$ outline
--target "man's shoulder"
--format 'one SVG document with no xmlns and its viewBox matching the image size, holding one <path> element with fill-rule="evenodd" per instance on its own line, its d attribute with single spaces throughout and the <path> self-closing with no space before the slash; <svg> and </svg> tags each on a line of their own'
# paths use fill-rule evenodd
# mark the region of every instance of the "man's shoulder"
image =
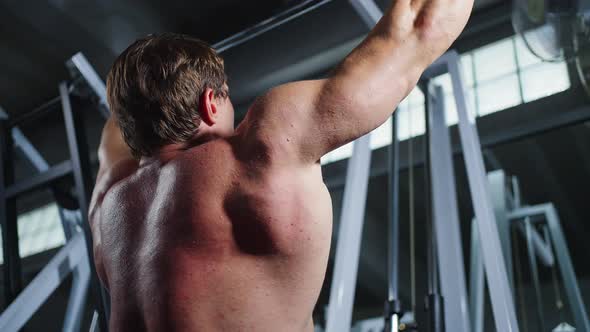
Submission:
<svg viewBox="0 0 590 332">
<path fill-rule="evenodd" d="M 119 182 L 124 181 L 129 178 L 133 175 L 136 174 L 139 169 L 139 164 L 137 160 L 133 159 L 126 159 L 118 162 L 106 171 L 104 182 L 102 184 L 107 191 Z"/>
<path fill-rule="evenodd" d="M 97 209 L 101 206 L 105 196 L 114 185 L 128 178 L 138 170 L 138 161 L 134 159 L 124 159 L 115 163 L 109 168 L 100 170 L 97 176 L 89 211 L 91 221 Z"/>
</svg>

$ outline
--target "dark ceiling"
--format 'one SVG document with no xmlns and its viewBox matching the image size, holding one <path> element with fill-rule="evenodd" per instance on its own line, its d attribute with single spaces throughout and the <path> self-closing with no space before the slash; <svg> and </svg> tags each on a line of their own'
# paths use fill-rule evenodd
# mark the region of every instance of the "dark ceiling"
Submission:
<svg viewBox="0 0 590 332">
<path fill-rule="evenodd" d="M 136 38 L 151 33 L 170 31 L 192 35 L 212 43 L 229 36 L 274 14 L 295 2 L 288 0 L 261 0 L 254 2 L 230 0 L 204 1 L 186 1 L 178 0 L 164 1 L 92 1 L 42 0 L 38 1 L 0 1 L 0 104 L 10 113 L 25 112 L 57 94 L 55 85 L 59 80 L 67 78 L 63 62 L 80 50 L 87 56 L 103 78 L 114 58 Z"/>
<path fill-rule="evenodd" d="M 246 1 L 235 0 L 193 1 L 174 0 L 164 1 L 134 1 L 100 0 L 86 1 L 60 0 L 15 1 L 1 0 L 0 5 L 0 105 L 11 114 L 26 112 L 57 95 L 56 85 L 59 81 L 68 77 L 63 65 L 64 61 L 81 50 L 104 78 L 114 58 L 135 39 L 150 33 L 170 31 L 189 34 L 213 43 L 240 31 L 302 1 L 298 0 L 268 0 Z M 267 37 L 272 39 L 272 44 L 265 39 L 266 48 L 277 48 L 281 61 L 271 61 L 276 67 L 292 62 L 303 54 L 308 56 L 320 50 L 326 50 L 338 43 L 363 34 L 367 31 L 345 0 L 335 0 L 321 12 L 302 18 L 310 25 L 298 21 L 286 28 L 291 38 L 285 38 L 285 31 L 281 32 L 280 38 L 273 38 L 272 31 Z M 241 56 L 239 62 L 228 61 L 228 72 L 241 80 L 235 85 L 242 86 L 241 78 L 264 70 L 268 72 L 275 68 L 266 65 L 269 57 L 260 57 L 258 53 L 246 61 Z M 502 0 L 477 0 L 477 8 L 481 9 Z M 378 0 L 380 6 L 385 7 L 388 0 Z M 242 67 L 259 70 L 242 72 Z M 258 91 L 251 89 L 240 93 L 250 93 Z M 287 53 L 284 45 L 291 46 Z M 249 46 L 251 51 L 259 48 Z"/>
</svg>

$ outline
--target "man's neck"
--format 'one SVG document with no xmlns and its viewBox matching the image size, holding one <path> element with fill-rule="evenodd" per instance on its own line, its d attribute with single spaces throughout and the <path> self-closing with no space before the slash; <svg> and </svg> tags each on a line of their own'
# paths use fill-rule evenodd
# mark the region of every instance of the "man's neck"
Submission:
<svg viewBox="0 0 590 332">
<path fill-rule="evenodd" d="M 161 163 L 166 163 L 175 158 L 179 154 L 194 147 L 198 146 L 219 138 L 219 136 L 211 133 L 202 133 L 195 135 L 192 139 L 185 143 L 174 143 L 163 146 L 156 151 L 152 156 L 148 157 L 142 157 L 140 162 L 140 166 L 142 166 L 157 161 Z"/>
</svg>

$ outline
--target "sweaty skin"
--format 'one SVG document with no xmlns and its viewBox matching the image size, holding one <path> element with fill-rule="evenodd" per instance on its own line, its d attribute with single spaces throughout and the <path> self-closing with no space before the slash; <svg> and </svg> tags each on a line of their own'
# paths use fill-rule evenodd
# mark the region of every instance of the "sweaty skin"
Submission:
<svg viewBox="0 0 590 332">
<path fill-rule="evenodd" d="M 457 37 L 468 19 L 473 0 L 397 0 L 364 42 L 356 48 L 327 79 L 290 83 L 271 90 L 255 102 L 240 127 L 228 131 L 211 121 L 201 124 L 198 131 L 208 133 L 187 145 L 166 145 L 155 156 L 137 161 L 132 158 L 114 121 L 110 119 L 104 129 L 99 154 L 101 164 L 90 208 L 90 217 L 97 270 L 111 297 L 110 331 L 313 331 L 312 313 L 324 279 L 331 239 L 332 209 L 330 196 L 322 180 L 319 160 L 322 155 L 371 131 L 384 122 L 398 103 L 409 93 L 426 67 L 442 54 Z M 219 111 L 233 112 L 227 101 L 211 99 L 209 104 Z"/>
</svg>

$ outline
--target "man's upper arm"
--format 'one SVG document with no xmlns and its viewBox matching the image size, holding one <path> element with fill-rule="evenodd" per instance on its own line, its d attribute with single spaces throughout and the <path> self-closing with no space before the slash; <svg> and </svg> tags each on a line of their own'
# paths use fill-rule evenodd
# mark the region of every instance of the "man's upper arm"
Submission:
<svg viewBox="0 0 590 332">
<path fill-rule="evenodd" d="M 316 109 L 317 99 L 326 80 L 315 80 L 290 83 L 274 88 L 258 98 L 250 108 L 245 119 L 237 130 L 238 134 L 245 138 L 245 143 L 249 145 L 248 151 L 250 158 L 255 155 L 261 155 L 272 158 L 276 161 L 292 164 L 296 161 L 313 162 L 317 161 L 321 156 L 322 145 L 320 136 L 326 138 L 327 133 L 317 130 Z"/>
<path fill-rule="evenodd" d="M 374 89 L 366 85 L 376 84 L 375 80 L 363 79 L 353 72 L 348 73 L 337 73 L 328 79 L 295 82 L 276 87 L 257 99 L 251 107 L 245 120 L 238 130 L 242 130 L 247 137 L 268 148 L 268 154 L 275 156 L 277 160 L 292 164 L 302 163 L 306 164 L 315 163 L 325 154 L 366 134 L 381 125 L 393 111 L 398 103 L 409 91 L 409 82 L 399 75 L 398 80 L 387 85 L 387 92 L 382 89 Z"/>
<path fill-rule="evenodd" d="M 276 159 L 290 163 L 296 162 L 313 163 L 330 151 L 368 133 L 386 121 L 398 104 L 413 88 L 424 70 L 447 49 L 460 33 L 468 19 L 474 0 L 399 0 L 394 2 L 365 40 L 347 56 L 328 78 L 321 80 L 290 83 L 273 89 L 256 101 L 249 112 L 242 129 L 248 138 L 255 138 L 256 143 L 268 147 L 268 153 Z"/>
</svg>

